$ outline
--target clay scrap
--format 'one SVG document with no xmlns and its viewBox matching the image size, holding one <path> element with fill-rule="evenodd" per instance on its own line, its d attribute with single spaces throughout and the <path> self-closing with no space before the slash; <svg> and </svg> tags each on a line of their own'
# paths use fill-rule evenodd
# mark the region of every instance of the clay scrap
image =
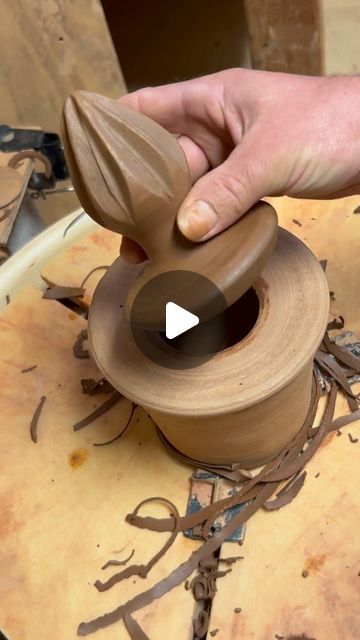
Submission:
<svg viewBox="0 0 360 640">
<path fill-rule="evenodd" d="M 345 416 L 333 420 L 337 394 L 340 387 L 337 381 L 339 377 L 337 371 L 334 377 L 327 369 L 326 374 L 332 377 L 326 406 L 319 427 L 312 427 L 320 395 L 320 389 L 317 377 L 313 375 L 312 397 L 308 414 L 301 429 L 290 444 L 272 461 L 267 464 L 255 477 L 245 479 L 241 488 L 234 495 L 212 504 L 189 516 L 180 517 L 175 505 L 165 500 L 174 515 L 169 518 L 142 517 L 138 514 L 141 505 L 155 498 L 143 502 L 125 519 L 132 525 L 154 531 L 169 531 L 171 535 L 165 546 L 148 565 L 134 565 L 113 576 L 104 583 L 98 581 L 96 585 L 99 590 L 105 590 L 131 575 L 145 576 L 170 546 L 179 532 L 190 526 L 200 525 L 204 543 L 191 554 L 190 558 L 151 588 L 139 594 L 112 611 L 90 621 L 81 623 L 78 629 L 78 635 L 85 636 L 125 618 L 129 620 L 132 614 L 166 593 L 177 585 L 187 580 L 197 568 L 198 574 L 187 586 L 193 593 L 195 600 L 202 600 L 214 596 L 216 588 L 214 580 L 225 575 L 228 570 L 219 571 L 214 555 L 228 535 L 251 517 L 260 507 L 269 510 L 282 508 L 297 496 L 305 481 L 306 473 L 303 469 L 318 447 L 328 434 L 360 418 L 360 407 Z M 210 529 L 217 516 L 233 505 L 243 502 L 248 499 L 248 505 L 214 536 L 210 537 Z M 208 611 L 203 608 L 194 622 L 194 633 L 206 633 L 209 623 Z M 346 351 L 339 346 L 337 353 L 337 363 L 345 372 L 348 360 Z M 330 343 L 326 338 L 322 346 L 322 350 Z M 358 367 L 360 362 L 352 361 L 353 367 Z M 278 487 L 276 498 L 270 499 Z M 126 627 L 131 634 L 134 626 Z M 357 396 L 353 395 L 353 399 L 359 404 Z M 137 633 L 143 633 L 138 624 Z M 284 486 L 279 488 L 286 479 Z"/>
<path fill-rule="evenodd" d="M 88 378 L 84 379 L 81 379 L 82 392 L 86 395 L 94 396 L 102 393 L 107 394 L 114 393 L 115 389 L 104 377 L 97 381 L 92 378 Z"/>
<path fill-rule="evenodd" d="M 123 396 L 119 392 L 115 391 L 108 400 L 107 400 L 96 409 L 89 415 L 84 418 L 80 421 L 73 425 L 73 430 L 77 431 L 85 427 L 101 416 L 115 406 Z"/>
<path fill-rule="evenodd" d="M 120 432 L 115 436 L 109 440 L 104 442 L 97 443 L 93 443 L 93 446 L 99 447 L 104 446 L 110 445 L 111 444 L 123 436 L 126 432 L 130 426 L 136 407 L 135 403 L 132 403 L 130 413 L 128 419 L 125 424 L 122 428 Z"/>
<path fill-rule="evenodd" d="M 34 443 L 37 443 L 38 439 L 38 437 L 37 430 L 40 416 L 44 405 L 47 398 L 46 396 L 42 396 L 33 416 L 31 420 L 30 427 L 30 432 L 31 438 Z"/>
<path fill-rule="evenodd" d="M 89 350 L 84 348 L 84 344 L 88 339 L 88 333 L 87 329 L 83 329 L 78 336 L 74 344 L 73 349 L 74 356 L 79 359 L 85 359 L 90 358 L 90 355 Z"/>
<path fill-rule="evenodd" d="M 44 293 L 42 297 L 46 299 L 56 300 L 60 300 L 72 298 L 82 297 L 85 293 L 85 289 L 81 287 L 63 286 L 50 286 Z"/>
</svg>

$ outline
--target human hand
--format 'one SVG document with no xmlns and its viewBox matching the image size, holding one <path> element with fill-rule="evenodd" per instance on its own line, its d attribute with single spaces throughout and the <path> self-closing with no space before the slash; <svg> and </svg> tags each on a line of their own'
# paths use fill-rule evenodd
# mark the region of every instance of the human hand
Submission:
<svg viewBox="0 0 360 640">
<path fill-rule="evenodd" d="M 360 77 L 313 77 L 239 69 L 229 70 L 184 82 L 153 88 L 142 89 L 121 98 L 120 102 L 143 113 L 173 133 L 180 134 L 178 140 L 184 151 L 188 163 L 193 186 L 178 211 L 177 222 L 182 233 L 192 241 L 204 241 L 231 225 L 262 197 L 281 195 L 305 198 L 334 198 L 360 193 L 360 113 L 358 105 L 360 90 Z M 138 262 L 147 258 L 141 248 L 128 238 L 123 238 L 121 255 L 130 262 Z"/>
</svg>

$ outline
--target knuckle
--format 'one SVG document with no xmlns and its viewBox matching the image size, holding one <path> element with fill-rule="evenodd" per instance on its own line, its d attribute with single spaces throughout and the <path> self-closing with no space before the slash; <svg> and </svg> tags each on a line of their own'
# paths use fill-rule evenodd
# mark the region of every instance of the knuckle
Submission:
<svg viewBox="0 0 360 640">
<path fill-rule="evenodd" d="M 134 97 L 136 97 L 137 103 L 140 111 L 146 110 L 147 106 L 152 104 L 155 96 L 156 88 L 152 87 L 145 87 L 134 92 Z"/>
<path fill-rule="evenodd" d="M 220 200 L 226 201 L 227 206 L 230 203 L 237 207 L 242 204 L 245 195 L 249 185 L 244 174 L 243 173 L 238 175 L 231 173 L 223 173 L 216 177 L 213 182 L 213 190 L 215 197 L 218 193 Z"/>
</svg>

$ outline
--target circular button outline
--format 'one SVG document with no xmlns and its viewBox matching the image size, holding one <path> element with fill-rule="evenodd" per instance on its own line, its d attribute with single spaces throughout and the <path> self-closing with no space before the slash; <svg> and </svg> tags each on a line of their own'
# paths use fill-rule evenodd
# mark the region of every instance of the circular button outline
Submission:
<svg viewBox="0 0 360 640">
<path fill-rule="evenodd" d="M 225 347 L 227 333 L 225 313 L 228 307 L 226 298 L 214 283 L 204 276 L 194 272 L 185 270 L 173 270 L 156 275 L 143 286 L 137 294 L 134 300 L 129 314 L 131 333 L 138 348 L 149 360 L 160 366 L 177 370 L 183 370 L 201 366 Z M 171 340 L 166 338 L 166 302 L 172 302 L 199 317 L 199 324 L 188 330 Z M 156 307 L 154 316 L 159 317 L 159 304 L 163 310 L 163 319 L 161 325 L 152 326 L 148 327 L 144 322 L 148 322 L 150 305 Z M 199 306 L 199 300 L 204 301 Z"/>
</svg>

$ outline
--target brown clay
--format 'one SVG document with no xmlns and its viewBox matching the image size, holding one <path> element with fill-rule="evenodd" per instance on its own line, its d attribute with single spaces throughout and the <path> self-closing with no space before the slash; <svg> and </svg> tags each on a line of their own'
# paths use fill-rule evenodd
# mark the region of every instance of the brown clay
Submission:
<svg viewBox="0 0 360 640">
<path fill-rule="evenodd" d="M 70 95 L 65 104 L 62 123 L 62 134 L 68 166 L 77 194 L 85 210 L 100 224 L 119 233 L 129 236 L 140 244 L 150 259 L 132 284 L 127 303 L 128 310 L 136 294 L 146 282 L 158 274 L 172 270 L 186 270 L 198 273 L 209 279 L 222 291 L 229 305 L 236 301 L 251 285 L 260 272 L 275 243 L 277 228 L 277 215 L 269 204 L 260 203 L 229 229 L 205 244 L 196 244 L 184 239 L 176 225 L 176 212 L 191 187 L 185 156 L 175 137 L 155 122 L 113 100 L 96 94 L 80 91 Z M 148 311 L 147 325 L 162 322 L 164 314 L 163 304 L 153 305 Z M 197 290 L 197 310 L 208 301 L 202 301 Z M 171 299 L 172 290 L 163 294 L 165 298 Z M 194 307 L 186 299 L 183 306 Z M 186 292 L 189 297 L 194 292 Z"/>
<path fill-rule="evenodd" d="M 30 158 L 41 161 L 44 166 L 44 172 L 47 177 L 50 177 L 52 170 L 51 163 L 49 159 L 41 153 L 33 150 L 24 150 L 26 151 L 21 151 L 12 156 L 6 167 L 0 167 L 0 222 L 5 220 L 12 212 L 12 209 L 2 212 L 1 210 L 13 203 L 20 195 L 23 185 L 23 179 L 19 172 L 16 170 L 19 164 L 25 159 Z"/>
<path fill-rule="evenodd" d="M 109 269 L 98 286 L 90 309 L 89 336 L 92 352 L 101 370 L 113 386 L 135 402 L 147 408 L 169 443 L 184 455 L 210 464 L 225 465 L 236 461 L 241 467 L 250 468 L 272 459 L 298 432 L 308 412 L 310 401 L 313 358 L 324 334 L 328 317 L 329 297 L 325 276 L 317 260 L 303 244 L 288 232 L 281 229 L 276 240 L 276 213 L 262 202 L 226 231 L 204 244 L 194 244 L 181 237 L 175 223 L 177 209 L 191 186 L 184 155 L 175 138 L 154 122 L 112 100 L 84 92 L 77 92 L 66 101 L 62 126 L 65 150 L 74 185 L 84 209 L 102 225 L 131 237 L 141 245 L 149 257 L 147 265 L 127 265 L 119 258 Z M 230 306 L 253 284 L 259 300 L 260 312 L 254 328 L 245 338 L 192 369 L 171 368 L 171 364 L 188 356 L 173 349 L 153 333 L 151 348 L 165 353 L 169 368 L 151 363 L 135 344 L 129 322 L 129 309 L 138 289 L 157 273 L 177 269 L 186 269 L 206 276 L 223 292 Z M 164 307 L 149 310 L 149 327 L 156 314 L 164 315 Z"/>
<path fill-rule="evenodd" d="M 113 610 L 89 621 L 81 623 L 78 629 L 78 636 L 85 636 L 113 624 L 121 619 L 125 622 L 132 613 L 148 605 L 165 594 L 185 580 L 185 589 L 192 588 L 194 599 L 211 598 L 215 595 L 216 587 L 215 578 L 225 575 L 228 571 L 218 571 L 214 565 L 214 553 L 234 530 L 247 520 L 261 507 L 267 508 L 269 504 L 274 508 L 281 508 L 290 502 L 301 487 L 306 472 L 299 473 L 329 433 L 336 428 L 338 421 L 333 419 L 337 394 L 337 384 L 333 379 L 324 412 L 318 427 L 312 427 L 318 407 L 320 388 L 317 377 L 314 372 L 309 411 L 301 428 L 292 441 L 268 464 L 229 496 L 185 517 L 178 518 L 175 510 L 176 528 L 181 531 L 190 526 L 199 525 L 201 535 L 205 541 L 190 557 L 187 561 L 182 563 L 165 578 L 156 583 L 152 588 L 145 590 Z M 163 531 L 174 531 L 174 517 L 162 519 L 137 515 L 140 505 L 125 519 L 134 526 L 158 532 Z M 214 535 L 210 536 L 210 531 L 217 517 L 228 509 L 244 502 L 248 503 Z M 277 490 L 280 481 L 291 476 L 291 480 L 279 490 L 275 499 L 269 502 L 268 498 Z M 200 573 L 190 582 L 186 579 L 193 573 L 196 568 Z M 357 420 L 358 410 L 350 416 L 350 421 Z M 239 558 L 222 558 L 230 564 Z M 303 578 L 308 575 L 308 571 L 302 571 Z M 236 607 L 234 611 L 240 613 L 242 608 Z M 134 628 L 134 631 L 141 632 L 141 628 Z M 274 474 L 279 476 L 274 482 Z"/>
<path fill-rule="evenodd" d="M 44 175 L 49 179 L 52 173 L 52 166 L 49 158 L 42 153 L 38 151 L 31 149 L 20 151 L 13 156 L 8 163 L 8 167 L 17 168 L 20 163 L 24 160 L 29 158 L 31 159 L 40 161 L 43 165 L 44 171 Z"/>
<path fill-rule="evenodd" d="M 133 339 L 127 315 L 121 307 L 139 267 L 125 264 L 120 258 L 110 268 L 98 286 L 91 306 L 89 320 L 89 338 L 92 352 L 100 368 L 111 384 L 135 402 L 145 407 L 172 445 L 187 456 L 210 463 L 238 462 L 242 467 L 250 468 L 270 460 L 291 438 L 300 428 L 308 409 L 310 399 L 312 360 L 326 328 L 329 298 L 325 276 L 319 264 L 304 244 L 284 230 L 280 230 L 275 250 L 267 262 L 261 275 L 254 284 L 260 303 L 260 312 L 256 325 L 244 340 L 218 353 L 210 360 L 197 367 L 181 371 L 152 364 L 139 350 Z M 169 360 L 185 358 L 180 352 L 176 354 L 164 343 L 161 348 L 168 351 Z"/>
</svg>

